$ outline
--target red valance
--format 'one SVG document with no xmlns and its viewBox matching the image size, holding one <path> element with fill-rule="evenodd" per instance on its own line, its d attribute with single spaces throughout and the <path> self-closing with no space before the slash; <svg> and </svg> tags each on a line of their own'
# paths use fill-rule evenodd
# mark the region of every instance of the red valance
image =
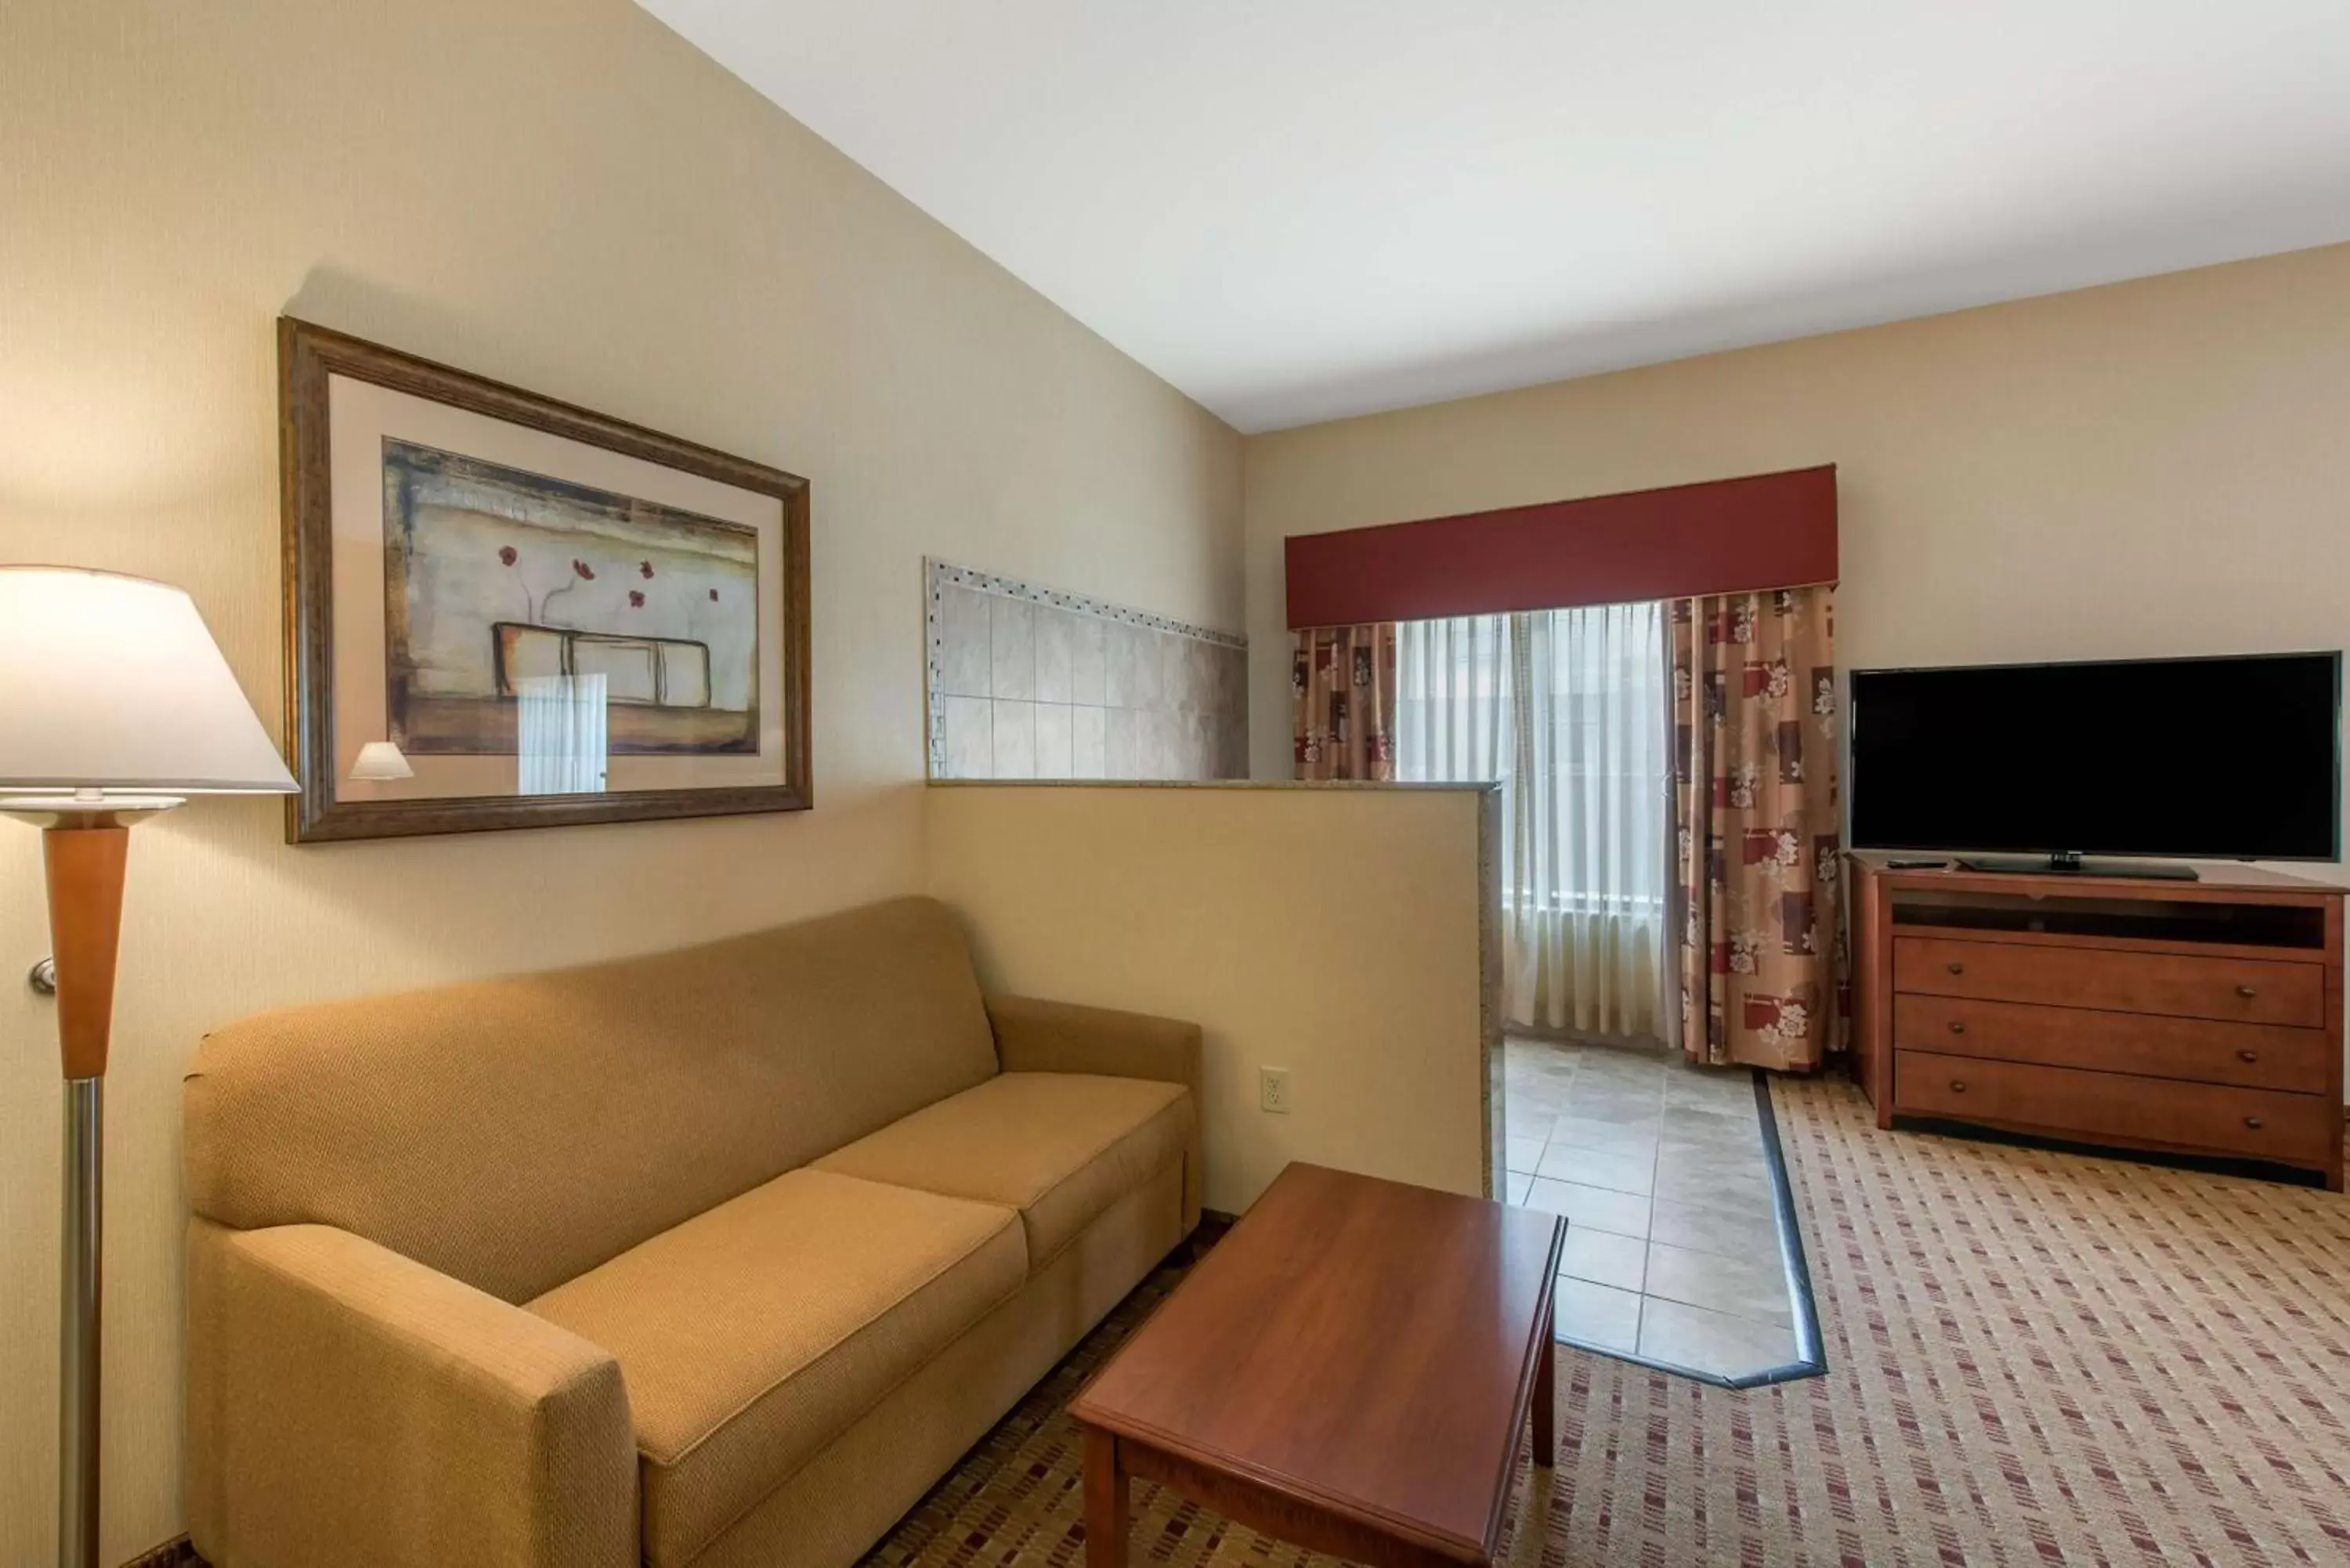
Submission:
<svg viewBox="0 0 2350 1568">
<path fill-rule="evenodd" d="M 1288 625 L 1293 628 L 1624 603 L 1835 582 L 1838 576 L 1835 469 L 1833 465 L 1288 538 L 1285 542 Z"/>
</svg>

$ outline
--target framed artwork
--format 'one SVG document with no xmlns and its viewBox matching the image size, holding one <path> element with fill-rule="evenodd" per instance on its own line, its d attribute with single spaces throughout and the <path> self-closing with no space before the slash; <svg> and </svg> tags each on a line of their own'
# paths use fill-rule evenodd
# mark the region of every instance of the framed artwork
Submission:
<svg viewBox="0 0 2350 1568">
<path fill-rule="evenodd" d="M 802 809 L 811 805 L 808 487 L 805 479 L 287 317 L 279 322 L 282 488 L 286 583 L 287 731 L 302 790 L 287 802 L 291 843 Z"/>
</svg>

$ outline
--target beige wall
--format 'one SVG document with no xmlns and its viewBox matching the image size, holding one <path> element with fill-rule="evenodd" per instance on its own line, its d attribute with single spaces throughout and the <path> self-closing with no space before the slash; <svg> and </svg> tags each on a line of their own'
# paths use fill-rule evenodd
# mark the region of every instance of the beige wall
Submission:
<svg viewBox="0 0 2350 1568">
<path fill-rule="evenodd" d="M 2342 246 L 1716 356 L 1470 400 L 1253 437 L 1245 446 L 1253 771 L 1262 779 L 1289 772 L 1281 540 L 1293 535 L 1826 462 L 1838 464 L 1842 530 L 1839 656 L 1846 666 L 2340 648 L 2350 642 L 2350 246 Z M 2147 737 L 2148 767 L 2196 767 L 2210 716 L 2181 712 L 2176 733 Z"/>
<path fill-rule="evenodd" d="M 962 912 L 975 935 L 984 981 L 999 990 L 1194 1019 L 1205 1029 L 1202 1120 L 1208 1208 L 1243 1211 L 1286 1162 L 1299 1158 L 1469 1193 L 1483 1191 L 1486 1146 L 1479 930 L 1478 789 L 1356 790 L 1281 785 L 1026 785 L 976 784 L 935 785 L 928 794 L 931 889 Z M 1290 1069 L 1294 1110 L 1280 1116 L 1259 1108 L 1259 1068 Z"/>
<path fill-rule="evenodd" d="M 921 556 L 928 552 L 1215 627 L 1239 624 L 1238 440 L 621 0 L 407 0 L 398 5 L 14 0 L 0 8 L 0 559 L 74 561 L 160 576 L 189 587 L 273 729 L 280 691 L 273 320 L 283 309 L 806 474 L 814 485 L 816 812 L 806 815 L 288 849 L 274 802 L 203 802 L 136 835 L 109 1104 L 106 1553 L 119 1562 L 179 1528 L 179 1072 L 203 1030 L 262 1005 L 657 947 L 921 886 Z M 51 1014 L 16 980 L 46 949 L 36 833 L 0 822 L 0 1563 L 47 1561 L 52 1523 L 58 1090 Z"/>
</svg>

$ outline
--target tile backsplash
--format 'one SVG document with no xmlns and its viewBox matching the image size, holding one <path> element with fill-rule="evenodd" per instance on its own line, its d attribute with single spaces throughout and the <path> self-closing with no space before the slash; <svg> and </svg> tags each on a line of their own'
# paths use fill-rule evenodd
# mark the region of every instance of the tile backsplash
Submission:
<svg viewBox="0 0 2350 1568">
<path fill-rule="evenodd" d="M 995 779 L 1215 779 L 1246 777 L 1246 644 L 1242 637 L 972 569 L 929 560 L 925 569 L 929 760 L 931 777 Z"/>
</svg>

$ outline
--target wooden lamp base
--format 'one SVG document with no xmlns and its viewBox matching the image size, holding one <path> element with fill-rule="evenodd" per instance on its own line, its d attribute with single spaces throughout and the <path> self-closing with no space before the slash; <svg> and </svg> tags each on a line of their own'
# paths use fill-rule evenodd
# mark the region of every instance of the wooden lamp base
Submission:
<svg viewBox="0 0 2350 1568">
<path fill-rule="evenodd" d="M 63 1075 L 68 1080 L 103 1076 L 108 1060 L 130 828 L 111 812 L 57 814 L 43 832 Z"/>
</svg>

